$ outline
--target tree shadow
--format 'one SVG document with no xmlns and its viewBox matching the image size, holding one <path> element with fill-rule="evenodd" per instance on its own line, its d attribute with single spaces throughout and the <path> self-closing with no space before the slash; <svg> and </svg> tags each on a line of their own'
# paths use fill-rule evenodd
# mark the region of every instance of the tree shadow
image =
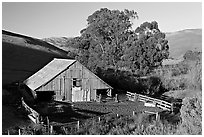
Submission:
<svg viewBox="0 0 204 137">
<path fill-rule="evenodd" d="M 108 114 L 106 113 L 105 113 L 94 111 L 83 109 L 76 108 L 72 107 L 71 103 L 61 103 L 63 104 L 57 103 L 53 103 L 49 105 L 51 106 L 47 106 L 46 104 L 42 104 L 45 106 L 39 106 L 38 104 L 38 108 L 36 105 L 37 110 L 41 115 L 44 122 L 46 123 L 46 117 L 48 117 L 50 122 L 66 123 L 75 121 L 88 119 L 94 117 L 94 116 L 98 116 Z"/>
</svg>

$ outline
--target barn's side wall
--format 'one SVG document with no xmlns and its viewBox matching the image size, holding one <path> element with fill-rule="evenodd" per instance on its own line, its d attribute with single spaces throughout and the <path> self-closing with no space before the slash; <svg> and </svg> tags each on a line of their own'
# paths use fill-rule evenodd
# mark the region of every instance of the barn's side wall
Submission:
<svg viewBox="0 0 204 137">
<path fill-rule="evenodd" d="M 96 89 L 106 89 L 110 88 L 106 83 L 101 80 L 90 71 L 78 62 L 76 62 L 73 64 L 68 68 L 56 77 L 43 86 L 42 86 L 35 91 L 55 91 L 57 97 L 58 96 L 65 96 L 65 100 L 68 101 L 72 101 L 72 88 L 73 78 L 81 79 L 82 81 L 82 88 L 83 92 L 87 91 L 86 92 L 84 99 L 86 102 L 87 98 L 89 102 L 89 100 L 96 100 Z"/>
</svg>

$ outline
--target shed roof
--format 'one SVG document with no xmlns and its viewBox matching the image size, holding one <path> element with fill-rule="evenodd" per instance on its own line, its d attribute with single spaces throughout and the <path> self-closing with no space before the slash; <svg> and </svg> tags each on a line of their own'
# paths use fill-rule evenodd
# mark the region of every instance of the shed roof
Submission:
<svg viewBox="0 0 204 137">
<path fill-rule="evenodd" d="M 75 61 L 76 63 L 76 60 L 66 59 L 60 59 L 54 58 L 53 60 L 37 72 L 30 77 L 24 81 L 24 85 L 25 83 L 31 90 L 35 90 L 41 86 L 45 84 L 62 72 L 64 70 L 74 63 Z"/>
<path fill-rule="evenodd" d="M 62 59 L 54 58 L 54 59 L 40 70 L 24 81 L 24 85 L 25 83 L 31 90 L 35 90 L 37 89 L 51 80 L 57 76 L 63 71 L 76 62 L 76 60 L 70 59 Z M 104 83 L 107 87 L 112 88 L 111 86 L 106 83 L 101 79 L 93 73 L 93 75 L 99 79 L 102 83 Z M 86 69 L 89 71 L 91 70 Z"/>
</svg>

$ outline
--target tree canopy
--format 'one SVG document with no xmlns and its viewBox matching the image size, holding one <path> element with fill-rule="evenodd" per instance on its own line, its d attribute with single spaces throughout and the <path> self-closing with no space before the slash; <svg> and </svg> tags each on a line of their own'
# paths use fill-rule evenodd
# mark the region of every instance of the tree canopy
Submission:
<svg viewBox="0 0 204 137">
<path fill-rule="evenodd" d="M 152 69 L 160 65 L 162 60 L 168 57 L 169 54 L 168 49 L 169 49 L 167 40 L 165 40 L 165 34 L 160 31 L 158 27 L 158 22 L 154 21 L 150 23 L 146 22 L 142 24 L 134 30 L 132 27 L 134 19 L 138 18 L 137 12 L 128 10 L 121 11 L 117 10 L 110 10 L 106 8 L 101 8 L 88 17 L 87 22 L 87 27 L 80 31 L 82 35 L 76 39 L 75 44 L 79 49 L 79 53 L 77 59 L 85 65 L 95 73 L 100 69 L 105 69 L 111 68 L 116 70 L 123 69 L 133 72 L 137 72 L 140 71 L 146 74 Z"/>
</svg>

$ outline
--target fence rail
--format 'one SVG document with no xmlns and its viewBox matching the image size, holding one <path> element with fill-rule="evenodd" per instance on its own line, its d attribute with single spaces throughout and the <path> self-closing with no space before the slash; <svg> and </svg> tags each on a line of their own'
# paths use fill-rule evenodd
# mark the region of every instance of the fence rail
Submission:
<svg viewBox="0 0 204 137">
<path fill-rule="evenodd" d="M 126 94 L 129 100 L 133 101 L 138 100 L 143 102 L 147 102 L 149 101 L 156 105 L 158 107 L 164 110 L 173 111 L 173 104 L 170 103 L 159 99 L 157 99 L 150 97 L 134 93 L 128 92 L 126 93 L 128 94 Z"/>
<path fill-rule="evenodd" d="M 30 114 L 27 116 L 35 123 L 39 123 L 39 116 L 40 116 L 38 112 L 37 112 L 26 104 L 22 96 L 21 101 L 22 101 L 22 105 Z"/>
</svg>

